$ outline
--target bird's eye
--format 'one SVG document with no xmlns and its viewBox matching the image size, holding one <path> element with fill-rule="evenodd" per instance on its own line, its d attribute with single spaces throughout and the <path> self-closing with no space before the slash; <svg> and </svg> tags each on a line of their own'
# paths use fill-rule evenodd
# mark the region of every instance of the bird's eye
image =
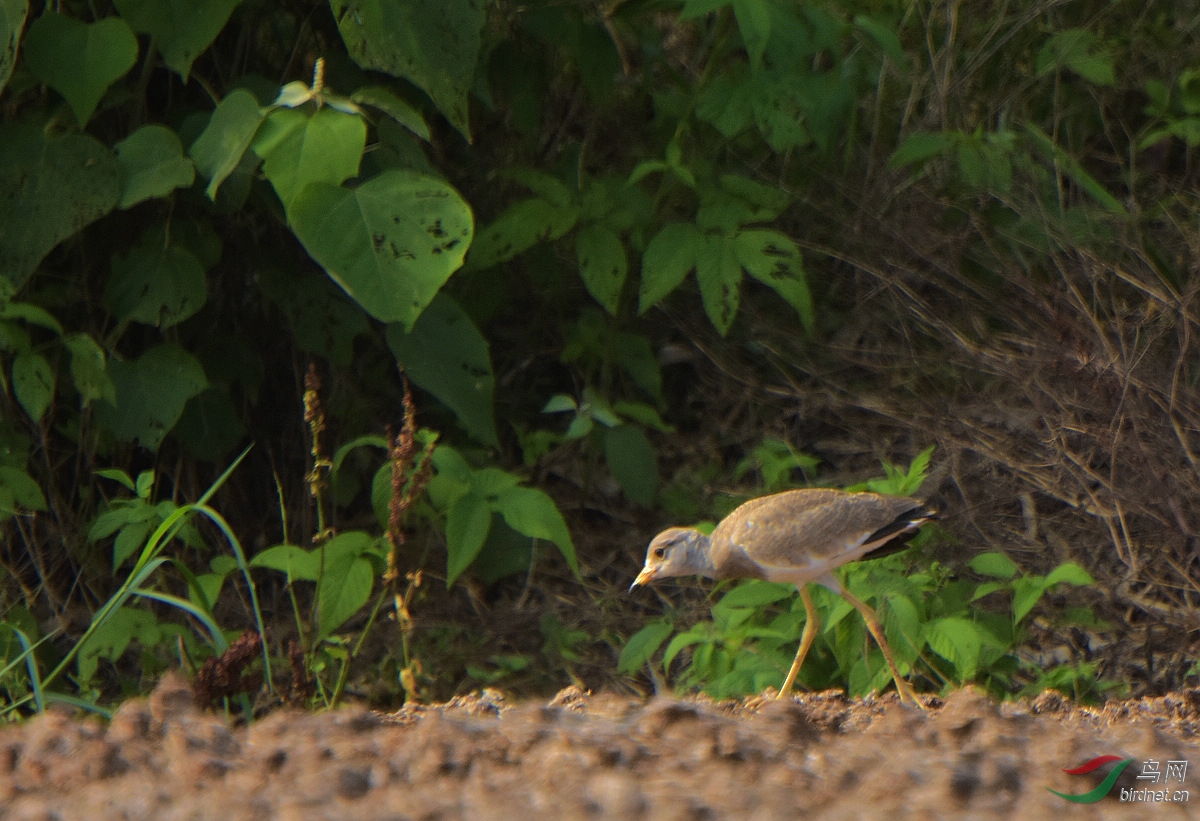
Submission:
<svg viewBox="0 0 1200 821">
<path fill-rule="evenodd" d="M 667 550 L 663 547 L 658 547 L 654 549 L 653 554 L 656 559 L 661 559 L 665 558 Z"/>
</svg>

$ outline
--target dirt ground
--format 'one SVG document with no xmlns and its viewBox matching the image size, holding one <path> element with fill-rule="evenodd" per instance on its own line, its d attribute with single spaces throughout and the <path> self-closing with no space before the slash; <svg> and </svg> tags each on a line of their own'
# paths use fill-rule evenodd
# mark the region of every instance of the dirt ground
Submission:
<svg viewBox="0 0 1200 821">
<path fill-rule="evenodd" d="M 148 699 L 126 703 L 107 726 L 56 711 L 0 731 L 0 819 L 353 819 L 374 820 L 589 818 L 707 819 L 1008 818 L 1167 819 L 1200 817 L 1200 691 L 1083 709 L 1047 692 L 1031 703 L 998 705 L 970 689 L 930 703 L 927 713 L 899 703 L 894 696 L 850 702 L 837 692 L 806 694 L 785 702 L 758 699 L 739 704 L 662 698 L 645 702 L 566 689 L 548 703 L 510 703 L 494 691 L 388 715 L 353 707 L 316 715 L 281 709 L 247 727 L 230 728 L 223 717 L 196 710 L 188 683 L 171 674 Z M 1103 754 L 1134 759 L 1105 800 L 1080 806 L 1046 790 L 1078 794 L 1096 787 L 1112 765 L 1082 776 L 1063 773 Z M 1132 803 L 1118 798 L 1122 788 L 1189 792 L 1190 802 Z M 1166 775 L 1166 762 L 1187 761 L 1183 783 L 1137 779 L 1153 760 Z"/>
</svg>

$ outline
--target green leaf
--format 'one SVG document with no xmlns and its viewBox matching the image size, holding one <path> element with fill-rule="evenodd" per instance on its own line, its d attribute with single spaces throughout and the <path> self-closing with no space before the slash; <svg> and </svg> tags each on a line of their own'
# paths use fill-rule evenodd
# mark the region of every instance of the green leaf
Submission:
<svg viewBox="0 0 1200 821">
<path fill-rule="evenodd" d="M 47 503 L 44 495 L 34 479 L 25 471 L 16 467 L 0 465 L 0 519 L 11 515 L 21 509 L 37 511 L 47 511 Z"/>
<path fill-rule="evenodd" d="M 482 0 L 444 0 L 434 3 L 423 0 L 330 0 L 330 7 L 351 57 L 363 68 L 382 71 L 407 80 L 424 90 L 442 113 L 463 136 L 470 140 L 468 101 L 480 48 L 481 32 L 486 16 Z"/>
<path fill-rule="evenodd" d="M 855 27 L 866 33 L 893 62 L 900 68 L 905 68 L 908 62 L 900 40 L 893 26 L 862 14 L 856 14 L 853 20 Z"/>
<path fill-rule="evenodd" d="M 54 370 L 42 355 L 29 351 L 22 351 L 15 356 L 12 367 L 12 374 L 13 389 L 18 402 L 34 421 L 40 423 L 53 398 L 56 384 Z"/>
<path fill-rule="evenodd" d="M 885 636 L 891 646 L 902 673 L 907 671 L 916 659 L 924 645 L 922 638 L 922 620 L 915 604 L 904 595 L 892 594 L 887 596 L 887 611 L 884 621 Z"/>
<path fill-rule="evenodd" d="M 506 261 L 538 244 L 556 240 L 575 227 L 580 211 L 574 206 L 559 206 L 543 199 L 534 198 L 519 202 L 509 208 L 493 222 L 481 230 L 471 248 L 468 263 L 473 270 L 484 269 Z"/>
<path fill-rule="evenodd" d="M 1047 587 L 1044 577 L 1039 576 L 1020 577 L 1013 581 L 1013 624 L 1019 624 L 1043 596 Z"/>
<path fill-rule="evenodd" d="M 122 170 L 122 193 L 118 206 L 124 210 L 150 198 L 164 197 L 176 188 L 189 187 L 195 179 L 195 168 L 192 162 L 184 156 L 181 142 L 175 132 L 162 125 L 145 125 L 114 147 Z"/>
<path fill-rule="evenodd" d="M 4 90 L 11 76 L 15 64 L 23 27 L 28 13 L 28 0 L 0 0 L 0 93 Z"/>
<path fill-rule="evenodd" d="M 640 315 L 662 300 L 679 286 L 690 271 L 694 269 L 706 246 L 705 238 L 693 223 L 668 223 L 647 245 L 642 259 L 641 282 L 638 311 Z"/>
<path fill-rule="evenodd" d="M 136 522 L 131 522 L 121 527 L 113 545 L 113 571 L 117 570 L 131 557 L 140 552 L 154 529 L 161 523 L 161 519 L 155 517 Z"/>
<path fill-rule="evenodd" d="M 654 654 L 674 630 L 674 623 L 668 619 L 661 619 L 650 623 L 631 636 L 622 649 L 618 661 L 618 671 L 627 674 L 635 673 L 652 658 Z"/>
<path fill-rule="evenodd" d="M 517 487 L 520 482 L 520 477 L 502 469 L 490 467 L 486 467 L 472 472 L 470 482 L 473 491 L 487 498 L 493 498 L 509 488 Z"/>
<path fill-rule="evenodd" d="M 889 160 L 889 167 L 896 168 L 919 164 L 935 156 L 945 153 L 956 144 L 953 132 L 926 132 L 912 134 L 896 149 Z"/>
<path fill-rule="evenodd" d="M 319 555 L 323 553 L 323 566 L 317 589 L 318 603 L 318 641 L 331 635 L 366 604 L 374 584 L 375 576 L 370 560 L 363 557 L 376 540 L 367 533 L 360 531 L 350 531 L 339 535 L 312 551 Z"/>
<path fill-rule="evenodd" d="M 76 134 L 48 139 L 38 127 L 19 126 L 0 129 L 0 277 L 6 277 L 17 289 L 23 284 L 45 255 L 62 241 L 111 211 L 119 200 L 121 191 L 119 163 L 109 150 L 93 138 Z"/>
<path fill-rule="evenodd" d="M 152 35 L 167 65 L 187 81 L 192 64 L 209 46 L 224 27 L 230 15 L 241 0 L 113 0 L 121 15 L 137 32 Z"/>
<path fill-rule="evenodd" d="M 605 435 L 605 456 L 608 467 L 628 497 L 642 506 L 651 506 L 659 483 L 656 454 L 645 433 L 639 428 L 629 425 L 619 425 L 608 430 Z"/>
<path fill-rule="evenodd" d="M 1059 583 L 1065 583 L 1077 586 L 1086 586 L 1095 584 L 1094 578 L 1081 566 L 1073 562 L 1067 562 L 1053 569 L 1045 578 L 1045 584 L 1047 588 Z"/>
<path fill-rule="evenodd" d="M 636 333 L 621 332 L 616 335 L 612 342 L 616 361 L 630 376 L 638 387 L 657 400 L 662 401 L 662 377 L 661 368 L 648 338 Z M 662 421 L 658 418 L 653 424 L 657 427 Z"/>
<path fill-rule="evenodd" d="M 56 318 L 42 307 L 29 302 L 0 302 L 0 319 L 18 319 L 30 324 L 37 325 L 52 331 L 59 336 L 63 336 L 63 328 Z"/>
<path fill-rule="evenodd" d="M 570 411 L 575 411 L 578 407 L 573 397 L 566 394 L 556 394 L 549 399 L 541 411 L 543 413 L 554 413 Z"/>
<path fill-rule="evenodd" d="M 616 315 L 621 291 L 627 274 L 628 264 L 624 246 L 619 236 L 611 230 L 599 224 L 592 224 L 578 231 L 576 245 L 577 257 L 580 273 L 589 292 L 610 314 Z"/>
<path fill-rule="evenodd" d="M 202 308 L 207 297 L 205 273 L 198 260 L 186 249 L 173 245 L 164 247 L 155 232 L 151 231 L 123 258 L 113 256 L 112 273 L 106 285 L 104 296 L 105 305 L 116 317 L 168 329 L 192 316 Z"/>
<path fill-rule="evenodd" d="M 85 407 L 97 400 L 105 400 L 115 402 L 115 386 L 107 372 L 105 353 L 91 337 L 85 334 L 75 334 L 63 340 L 71 356 L 71 369 L 73 380 L 81 398 L 81 404 Z"/>
<path fill-rule="evenodd" d="M 1012 560 L 1002 553 L 996 552 L 987 552 L 974 557 L 966 564 L 971 570 L 981 575 L 1004 579 L 1011 579 L 1019 572 L 1019 568 Z"/>
<path fill-rule="evenodd" d="M 167 434 L 180 418 L 187 400 L 203 391 L 208 385 L 203 369 L 194 357 L 175 344 L 163 344 L 148 350 L 135 363 L 113 359 L 109 364 L 109 373 L 116 387 L 117 403 L 101 402 L 96 405 L 97 421 L 119 439 L 127 441 L 137 440 L 141 446 L 156 452 Z"/>
<path fill-rule="evenodd" d="M 540 490 L 524 487 L 513 487 L 498 494 L 493 504 L 493 509 L 500 513 L 511 528 L 531 538 L 551 541 L 557 546 L 574 573 L 579 576 L 579 569 L 574 547 L 566 524 L 551 498 Z"/>
<path fill-rule="evenodd" d="M 1062 149 L 1047 135 L 1036 126 L 1027 122 L 1025 127 L 1037 147 L 1053 158 L 1065 174 L 1073 180 L 1081 189 L 1107 209 L 1118 214 L 1126 213 L 1124 205 L 1093 177 L 1084 170 L 1077 160 Z"/>
<path fill-rule="evenodd" d="M 358 89 L 349 98 L 356 103 L 378 109 L 427 143 L 431 138 L 429 128 L 421 114 L 389 89 L 381 86 L 371 86 Z"/>
<path fill-rule="evenodd" d="M 309 253 L 354 300 L 375 318 L 385 322 L 400 321 L 409 330 L 451 274 L 461 266 L 473 233 L 473 218 L 468 205 L 450 185 L 439 179 L 407 170 L 390 169 L 353 190 L 318 182 L 305 187 L 294 199 L 287 213 L 294 231 Z"/>
<path fill-rule="evenodd" d="M 1094 84 L 1109 86 L 1115 84 L 1115 72 L 1111 56 L 1096 46 L 1096 38 L 1093 33 L 1084 29 L 1070 29 L 1054 33 L 1040 50 L 1037 60 L 1037 71 L 1040 76 L 1065 68 Z"/>
<path fill-rule="evenodd" d="M 79 685 L 85 688 L 89 686 L 101 660 L 115 661 L 121 657 L 135 636 L 146 646 L 152 646 L 158 642 L 157 618 L 151 612 L 127 607 L 119 607 L 107 612 L 99 611 L 95 617 L 104 619 L 83 640 L 77 649 L 77 674 Z"/>
<path fill-rule="evenodd" d="M 257 553 L 248 563 L 250 567 L 255 567 L 271 569 L 288 574 L 289 578 L 306 581 L 315 581 L 319 578 L 321 569 L 321 560 L 316 550 L 307 550 L 296 545 L 282 544 L 267 548 Z"/>
<path fill-rule="evenodd" d="M 116 17 L 107 17 L 90 25 L 64 15 L 51 13 L 42 15 L 29 28 L 24 40 L 24 55 L 30 71 L 40 80 L 60 93 L 69 103 L 81 127 L 87 124 L 107 89 L 130 70 L 136 62 L 138 51 L 137 40 L 126 21 Z"/>
<path fill-rule="evenodd" d="M 131 492 L 135 492 L 136 486 L 133 480 L 128 473 L 120 469 L 113 468 L 109 469 L 100 469 L 93 472 L 97 477 L 109 479 L 118 482 Z M 95 538 L 89 535 L 89 539 Z"/>
<path fill-rule="evenodd" d="M 486 539 L 491 526 L 492 509 L 484 496 L 476 492 L 470 492 L 457 500 L 450 508 L 447 514 L 446 534 L 448 555 L 446 584 L 448 589 L 477 557 Z"/>
<path fill-rule="evenodd" d="M 716 606 L 722 608 L 730 609 L 741 608 L 760 608 L 773 603 L 791 599 L 796 597 L 796 587 L 790 584 L 774 583 L 756 580 L 749 580 L 742 583 L 723 596 Z"/>
<path fill-rule="evenodd" d="M 735 240 L 737 258 L 741 265 L 755 278 L 772 288 L 794 308 L 808 331 L 813 331 L 815 326 L 814 308 L 804 275 L 800 251 L 791 239 L 777 232 L 766 230 L 750 230 L 740 232 Z"/>
<path fill-rule="evenodd" d="M 246 89 L 236 89 L 220 102 L 214 111 L 207 126 L 191 147 L 190 154 L 201 174 L 211 180 L 205 191 L 209 198 L 214 200 L 220 186 L 238 166 L 261 124 L 263 119 L 256 98 Z"/>
<path fill-rule="evenodd" d="M 966 681 L 974 678 L 978 668 L 979 657 L 982 645 L 982 639 L 975 623 L 967 619 L 959 617 L 947 617 L 930 622 L 925 629 L 925 640 L 934 651 L 955 665 L 962 680 Z"/>
<path fill-rule="evenodd" d="M 732 240 L 725 236 L 710 235 L 705 238 L 705 252 L 698 256 L 696 270 L 704 308 L 711 322 L 722 336 L 727 333 L 737 313 L 739 305 L 742 268 L 736 257 L 736 249 Z"/>
<path fill-rule="evenodd" d="M 686 0 L 683 8 L 678 15 L 681 20 L 687 20 L 696 18 L 731 5 L 736 0 Z"/>
<path fill-rule="evenodd" d="M 771 32 L 771 12 L 769 6 L 761 0 L 733 0 L 733 9 L 738 28 L 748 55 L 752 68 L 757 69 L 762 66 L 762 59 Z"/>
<path fill-rule="evenodd" d="M 493 395 L 495 383 L 487 341 L 468 316 L 448 294 L 439 293 L 417 320 L 410 333 L 397 324 L 389 325 L 386 333 L 388 344 L 400 365 L 416 385 L 429 392 L 454 411 L 464 428 L 481 443 L 495 447 L 499 445 L 493 414 Z"/>
<path fill-rule="evenodd" d="M 312 111 L 284 108 L 276 109 L 265 118 L 252 143 L 252 148 L 263 160 L 263 172 L 274 188 L 285 208 L 289 207 L 296 194 L 308 184 L 320 182 L 336 186 L 358 174 L 366 138 L 366 127 L 361 117 L 343 113 L 327 107 Z"/>
</svg>

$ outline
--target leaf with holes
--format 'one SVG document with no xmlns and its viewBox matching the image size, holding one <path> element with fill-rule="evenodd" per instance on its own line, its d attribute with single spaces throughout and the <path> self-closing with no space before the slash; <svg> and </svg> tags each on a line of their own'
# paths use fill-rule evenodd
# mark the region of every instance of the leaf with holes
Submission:
<svg viewBox="0 0 1200 821">
<path fill-rule="evenodd" d="M 200 263 L 190 251 L 175 245 L 163 247 L 152 230 L 125 258 L 113 257 L 112 272 L 105 289 L 104 302 L 111 312 L 122 320 L 131 320 L 166 329 L 183 321 L 202 309 L 206 299 L 206 284 L 205 273 Z"/>
<path fill-rule="evenodd" d="M 620 238 L 616 233 L 600 224 L 592 224 L 580 230 L 577 236 L 576 248 L 579 270 L 589 293 L 611 314 L 616 315 L 621 291 L 627 274 L 628 264 L 625 248 Z"/>
<path fill-rule="evenodd" d="M 737 313 L 740 299 L 740 285 L 742 277 L 742 267 L 737 258 L 733 239 L 723 235 L 708 235 L 705 242 L 705 252 L 698 257 L 696 271 L 705 310 L 712 323 L 723 337 L 727 333 Z"/>
<path fill-rule="evenodd" d="M 209 386 L 204 371 L 195 358 L 175 344 L 163 344 L 147 351 L 136 361 L 111 360 L 108 371 L 116 388 L 117 403 L 103 402 L 96 405 L 96 421 L 119 439 L 127 441 L 136 440 L 142 447 L 155 451 L 179 419 L 188 400 Z"/>
<path fill-rule="evenodd" d="M 741 231 L 737 236 L 735 242 L 738 261 L 750 275 L 772 288 L 794 308 L 808 331 L 812 332 L 815 322 L 813 303 L 804 276 L 800 251 L 791 239 L 775 231 L 763 230 Z"/>
<path fill-rule="evenodd" d="M 29 351 L 22 351 L 13 359 L 13 389 L 18 402 L 33 420 L 40 423 L 53 398 L 55 389 L 55 377 L 54 370 L 42 355 Z"/>
<path fill-rule="evenodd" d="M 540 243 L 557 240 L 574 227 L 578 219 L 579 209 L 571 205 L 556 205 L 546 200 L 534 198 L 519 202 L 509 208 L 494 221 L 480 231 L 471 248 L 468 263 L 471 269 L 484 269 L 508 260 Z"/>
<path fill-rule="evenodd" d="M 461 266 L 473 234 L 473 218 L 469 207 L 455 189 L 440 179 L 407 170 L 391 169 L 352 190 L 322 182 L 307 185 L 293 200 L 287 212 L 294 231 L 309 253 L 343 289 L 371 315 L 384 322 L 400 321 L 409 330 L 451 274 Z"/>
<path fill-rule="evenodd" d="M 0 277 L 6 277 L 19 289 L 45 255 L 62 241 L 111 211 L 119 200 L 121 188 L 119 163 L 107 148 L 91 137 L 78 134 L 47 138 L 40 127 L 18 126 L 0 129 Z"/>
</svg>

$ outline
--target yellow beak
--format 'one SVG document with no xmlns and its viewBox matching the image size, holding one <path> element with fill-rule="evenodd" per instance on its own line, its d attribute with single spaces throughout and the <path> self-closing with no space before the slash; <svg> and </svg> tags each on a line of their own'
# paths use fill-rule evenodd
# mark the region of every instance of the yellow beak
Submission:
<svg viewBox="0 0 1200 821">
<path fill-rule="evenodd" d="M 631 585 L 630 590 L 635 587 L 645 585 L 655 580 L 658 576 L 657 568 L 651 567 L 644 567 Z"/>
</svg>

